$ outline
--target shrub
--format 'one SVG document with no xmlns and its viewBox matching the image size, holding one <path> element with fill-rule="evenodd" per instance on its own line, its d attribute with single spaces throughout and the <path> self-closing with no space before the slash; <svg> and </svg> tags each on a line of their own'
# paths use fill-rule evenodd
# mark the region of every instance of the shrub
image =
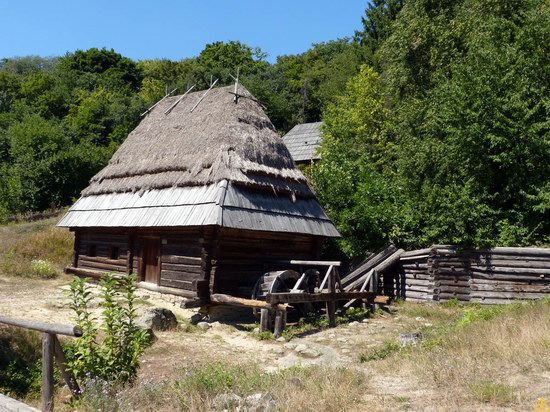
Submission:
<svg viewBox="0 0 550 412">
<path fill-rule="evenodd" d="M 102 321 L 98 328 L 89 308 L 92 298 L 90 287 L 83 279 L 75 278 L 70 286 L 71 306 L 75 313 L 77 325 L 83 330 L 83 336 L 75 340 L 69 351 L 69 367 L 78 378 L 102 380 L 109 382 L 131 382 L 135 379 L 139 365 L 139 357 L 150 341 L 146 331 L 139 328 L 135 323 L 135 304 L 136 276 L 132 275 L 123 277 L 119 279 L 110 274 L 105 274 L 100 283 L 102 291 L 101 295 Z M 103 338 L 100 340 L 100 331 Z"/>
<path fill-rule="evenodd" d="M 31 261 L 30 270 L 32 276 L 38 277 L 46 279 L 53 278 L 56 276 L 56 271 L 52 263 L 47 260 L 36 259 Z"/>
</svg>

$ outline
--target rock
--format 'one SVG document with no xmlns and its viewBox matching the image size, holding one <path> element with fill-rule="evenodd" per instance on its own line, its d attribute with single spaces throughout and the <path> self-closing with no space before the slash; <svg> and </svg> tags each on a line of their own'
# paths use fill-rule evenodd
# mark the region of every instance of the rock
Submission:
<svg viewBox="0 0 550 412">
<path fill-rule="evenodd" d="M 211 322 L 210 325 L 213 328 L 217 328 L 221 326 L 221 323 L 218 321 L 213 321 L 215 322 Z"/>
<path fill-rule="evenodd" d="M 321 353 L 316 350 L 311 348 L 306 348 L 306 349 L 301 351 L 300 354 L 305 357 L 312 358 L 319 357 Z"/>
<path fill-rule="evenodd" d="M 279 347 L 276 347 L 270 350 L 275 354 L 279 355 L 283 355 L 285 353 L 284 349 Z"/>
<path fill-rule="evenodd" d="M 235 410 L 236 408 L 240 406 L 242 399 L 240 396 L 233 393 L 218 394 L 212 401 L 213 406 L 216 411 L 227 410 L 227 409 L 231 410 Z"/>
<path fill-rule="evenodd" d="M 431 327 L 434 325 L 431 323 L 424 323 L 424 327 Z"/>
<path fill-rule="evenodd" d="M 350 350 L 345 348 L 340 351 L 345 354 L 351 353 L 350 352 Z"/>
<path fill-rule="evenodd" d="M 288 343 L 283 344 L 284 348 L 288 349 L 293 350 L 298 346 L 297 343 L 292 342 L 288 342 Z"/>
<path fill-rule="evenodd" d="M 205 330 L 207 330 L 211 328 L 211 325 L 207 322 L 201 321 L 203 322 L 198 322 L 197 325 L 200 329 Z"/>
<path fill-rule="evenodd" d="M 271 395 L 269 394 L 256 393 L 245 398 L 241 402 L 241 406 L 240 410 L 244 412 L 270 412 L 275 411 L 276 407 L 275 402 Z"/>
<path fill-rule="evenodd" d="M 333 339 L 337 338 L 336 337 L 336 335 L 332 333 L 328 335 L 328 338 Z"/>
<path fill-rule="evenodd" d="M 177 327 L 178 323 L 176 318 L 173 312 L 167 309 L 161 308 L 155 308 L 146 311 L 139 320 L 138 324 L 145 329 L 150 329 L 154 330 L 163 331 L 173 329 Z"/>
<path fill-rule="evenodd" d="M 402 346 L 415 346 L 420 342 L 421 338 L 421 333 L 419 332 L 415 332 L 411 333 L 400 333 L 399 338 L 399 340 Z"/>
<path fill-rule="evenodd" d="M 206 319 L 206 317 L 205 315 L 200 313 L 195 313 L 197 314 L 193 314 L 190 319 L 191 323 L 196 325 L 197 324 L 202 321 Z"/>
<path fill-rule="evenodd" d="M 418 316 L 420 317 L 416 317 L 415 320 L 419 322 L 423 322 L 427 320 L 426 319 L 422 317 Z"/>
<path fill-rule="evenodd" d="M 308 349 L 308 346 L 304 344 L 299 344 L 293 349 L 297 352 L 300 353 Z"/>
<path fill-rule="evenodd" d="M 347 343 L 348 341 L 348 339 L 342 338 L 337 338 L 337 341 L 341 343 Z"/>
<path fill-rule="evenodd" d="M 362 320 L 362 323 L 369 323 L 369 319 L 366 318 Z"/>
<path fill-rule="evenodd" d="M 354 322 L 350 322 L 349 325 L 350 326 L 358 326 L 359 324 L 359 322 L 357 321 L 352 321 Z"/>
<path fill-rule="evenodd" d="M 253 329 L 254 334 L 255 333 L 259 333 L 260 332 L 260 328 L 258 327 L 257 327 Z"/>
<path fill-rule="evenodd" d="M 286 342 L 286 338 L 282 336 L 278 338 L 275 340 L 278 342 Z"/>
</svg>

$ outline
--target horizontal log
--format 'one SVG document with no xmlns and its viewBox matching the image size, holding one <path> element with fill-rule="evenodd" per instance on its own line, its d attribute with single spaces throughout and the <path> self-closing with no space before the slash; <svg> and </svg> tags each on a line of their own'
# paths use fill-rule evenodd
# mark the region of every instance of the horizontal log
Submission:
<svg viewBox="0 0 550 412">
<path fill-rule="evenodd" d="M 410 251 L 406 251 L 402 254 L 401 259 L 407 259 L 411 257 L 426 256 L 430 255 L 432 249 L 430 248 L 426 248 L 417 250 Z"/>
<path fill-rule="evenodd" d="M 406 290 L 405 293 L 405 299 L 406 299 L 410 298 L 408 297 L 415 298 L 426 300 L 432 300 L 432 294 L 427 293 L 425 292 L 421 292 Z"/>
<path fill-rule="evenodd" d="M 491 298 L 512 299 L 510 300 L 517 299 L 536 299 L 548 297 L 548 293 L 531 293 L 513 292 L 481 291 L 474 291 L 471 293 L 471 297 L 480 298 Z"/>
<path fill-rule="evenodd" d="M 177 255 L 169 255 L 165 254 L 161 256 L 161 261 L 164 265 L 166 263 L 177 264 L 181 264 L 197 266 L 201 267 L 202 263 L 202 258 L 200 257 L 181 256 Z"/>
<path fill-rule="evenodd" d="M 178 272 L 192 273 L 196 273 L 200 274 L 203 270 L 201 266 L 189 265 L 181 264 L 165 263 L 161 265 L 163 270 Z"/>
<path fill-rule="evenodd" d="M 488 254 L 480 252 L 476 252 L 472 253 L 472 260 L 489 260 L 510 261 L 512 262 L 515 261 L 527 260 L 532 261 L 549 261 L 550 257 L 546 256 L 519 255 L 510 255 L 490 253 Z"/>
<path fill-rule="evenodd" d="M 389 298 L 385 296 L 380 296 L 374 292 L 338 292 L 334 294 L 328 293 L 271 293 L 266 295 L 266 301 L 271 304 L 282 303 L 290 303 L 322 302 L 333 301 L 358 299 L 372 301 L 377 300 L 377 303 L 387 302 Z"/>
<path fill-rule="evenodd" d="M 203 278 L 202 274 L 194 273 L 180 272 L 164 270 L 165 269 L 161 270 L 161 279 L 189 281 L 191 282 L 195 280 L 199 280 Z"/>
<path fill-rule="evenodd" d="M 516 280 L 507 280 L 487 278 L 483 278 L 475 277 L 470 280 L 470 284 L 482 284 L 501 285 L 499 284 L 506 285 L 540 285 L 538 286 L 548 285 L 550 281 L 549 279 L 542 279 L 538 278 L 531 280 L 524 281 L 524 279 L 520 281 Z"/>
<path fill-rule="evenodd" d="M 505 299 L 493 298 L 486 298 L 470 297 L 470 303 L 474 303 L 488 305 L 508 304 L 512 304 L 518 302 L 512 299 L 503 298 Z"/>
<path fill-rule="evenodd" d="M 179 280 L 162 278 L 161 276 L 159 283 L 160 286 L 173 288 L 178 289 L 182 289 L 191 291 L 195 291 L 195 287 L 194 286 L 193 281 Z"/>
<path fill-rule="evenodd" d="M 477 251 L 477 253 L 486 254 L 501 254 L 505 255 L 534 256 L 546 256 L 550 258 L 550 248 L 538 248 L 516 247 L 497 247 L 489 249 Z"/>
<path fill-rule="evenodd" d="M 210 295 L 210 301 L 215 303 L 228 305 L 232 306 L 247 307 L 251 308 L 268 309 L 272 309 L 281 311 L 285 311 L 288 305 L 278 304 L 273 304 L 258 300 L 246 299 L 224 294 L 219 294 L 218 293 Z"/>
<path fill-rule="evenodd" d="M 507 292 L 524 292 L 528 293 L 532 292 L 541 293 L 546 293 L 550 295 L 550 284 L 544 285 L 535 285 L 513 284 L 471 284 L 471 291 L 484 291 Z"/>
<path fill-rule="evenodd" d="M 405 269 L 425 269 L 429 268 L 428 263 L 422 263 L 417 262 L 413 263 L 401 264 L 401 267 Z"/>
<path fill-rule="evenodd" d="M 155 292 L 179 296 L 187 298 L 196 298 L 196 293 L 192 291 L 163 286 L 156 285 L 151 283 L 143 282 L 138 282 L 137 285 L 140 288 Z"/>
<path fill-rule="evenodd" d="M 0 316 L 0 323 L 12 326 L 15 326 L 36 331 L 69 336 L 78 337 L 82 336 L 82 330 L 78 326 L 53 323 L 49 323 L 27 320 L 9 318 L 4 316 Z"/>
<path fill-rule="evenodd" d="M 110 271 L 124 273 L 128 270 L 126 265 L 121 265 L 105 264 L 96 262 L 92 262 L 80 259 L 78 259 L 78 266 L 83 268 L 94 269 L 105 272 L 112 272 Z"/>
<path fill-rule="evenodd" d="M 420 279 L 431 280 L 433 279 L 433 275 L 426 273 L 428 272 L 412 273 L 406 272 L 405 274 L 405 278 L 408 279 Z"/>
<path fill-rule="evenodd" d="M 469 294 L 471 289 L 469 285 L 465 286 L 457 286 L 443 285 L 438 287 L 439 293 L 449 293 L 453 292 L 460 293 Z"/>
<path fill-rule="evenodd" d="M 433 282 L 434 281 L 423 279 L 407 279 L 405 282 L 406 285 L 418 285 L 425 286 L 437 284 Z"/>
</svg>

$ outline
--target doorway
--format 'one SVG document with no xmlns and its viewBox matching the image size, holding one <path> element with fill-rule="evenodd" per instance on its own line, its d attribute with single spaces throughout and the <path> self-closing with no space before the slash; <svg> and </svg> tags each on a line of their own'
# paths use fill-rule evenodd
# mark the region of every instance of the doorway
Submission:
<svg viewBox="0 0 550 412">
<path fill-rule="evenodd" d="M 141 241 L 142 248 L 141 249 L 141 257 L 142 261 L 141 268 L 141 280 L 145 282 L 152 283 L 158 285 L 160 278 L 160 238 L 151 238 L 142 238 Z"/>
</svg>

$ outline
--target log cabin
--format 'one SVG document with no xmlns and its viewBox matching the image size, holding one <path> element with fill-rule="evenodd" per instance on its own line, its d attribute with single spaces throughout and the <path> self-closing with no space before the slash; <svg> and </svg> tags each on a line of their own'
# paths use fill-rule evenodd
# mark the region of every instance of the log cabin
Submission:
<svg viewBox="0 0 550 412">
<path fill-rule="evenodd" d="M 72 230 L 75 236 L 73 261 L 66 272 L 84 276 L 100 277 L 105 271 L 120 274 L 137 273 L 140 286 L 191 298 L 207 299 L 213 292 L 248 297 L 255 282 L 266 271 L 280 269 L 283 261 L 291 259 L 318 259 L 322 240 L 341 236 L 321 207 L 303 174 L 295 168 L 291 155 L 259 103 L 242 85 L 235 89 L 231 86 L 166 98 L 159 102 L 130 134 L 105 167 L 92 178 L 89 185 L 57 225 Z"/>
</svg>

